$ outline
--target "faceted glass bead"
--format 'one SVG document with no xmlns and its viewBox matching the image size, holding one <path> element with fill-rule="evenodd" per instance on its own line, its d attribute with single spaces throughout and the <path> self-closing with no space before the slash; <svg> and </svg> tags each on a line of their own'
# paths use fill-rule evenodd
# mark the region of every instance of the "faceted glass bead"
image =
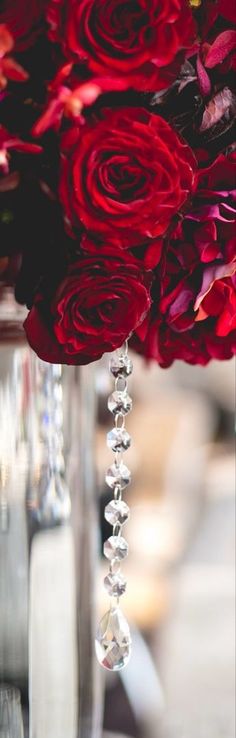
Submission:
<svg viewBox="0 0 236 738">
<path fill-rule="evenodd" d="M 118 608 L 111 608 L 102 619 L 98 627 L 95 643 L 97 657 L 100 664 L 105 668 L 112 671 L 118 671 L 127 665 L 131 654 L 131 639 L 130 630 L 127 622 L 120 609 Z"/>
<path fill-rule="evenodd" d="M 132 409 L 132 400 L 126 391 L 121 391 L 117 390 L 112 393 L 108 399 L 108 410 L 115 415 L 120 414 L 125 415 L 129 413 Z"/>
<path fill-rule="evenodd" d="M 113 535 L 107 539 L 107 540 L 104 544 L 104 554 L 107 558 L 111 560 L 116 559 L 121 560 L 125 558 L 128 554 L 128 544 L 126 540 L 121 536 Z"/>
<path fill-rule="evenodd" d="M 113 526 L 117 524 L 124 525 L 128 520 L 130 515 L 130 511 L 128 505 L 122 500 L 113 500 L 105 507 L 105 519 Z"/>
<path fill-rule="evenodd" d="M 119 597 L 123 595 L 126 589 L 127 583 L 127 582 L 123 575 L 118 573 L 109 573 L 105 578 L 104 580 L 104 584 L 105 588 L 110 596 Z"/>
<path fill-rule="evenodd" d="M 110 466 L 107 471 L 106 478 L 106 482 L 111 489 L 115 489 L 116 486 L 121 487 L 119 488 L 124 489 L 130 483 L 131 479 L 131 473 L 127 466 L 122 462 L 119 465 L 115 463 Z"/>
<path fill-rule="evenodd" d="M 121 356 L 123 355 L 118 356 L 114 355 L 111 359 L 110 362 L 110 366 L 109 364 L 110 371 L 115 378 L 119 377 L 118 376 L 122 377 L 126 377 L 130 376 L 133 370 L 133 365 L 131 359 L 126 355 Z"/>
<path fill-rule="evenodd" d="M 125 428 L 113 428 L 107 435 L 107 443 L 108 447 L 112 449 L 115 453 L 117 451 L 119 452 L 127 450 L 131 444 L 131 438 L 129 434 Z"/>
</svg>

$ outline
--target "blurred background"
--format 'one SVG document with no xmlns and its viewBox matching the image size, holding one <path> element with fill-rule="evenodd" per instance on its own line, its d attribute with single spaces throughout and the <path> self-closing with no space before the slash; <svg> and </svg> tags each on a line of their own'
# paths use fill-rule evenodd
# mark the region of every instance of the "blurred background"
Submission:
<svg viewBox="0 0 236 738">
<path fill-rule="evenodd" d="M 128 580 L 128 591 L 122 602 L 122 608 L 132 626 L 133 652 L 129 665 L 119 676 L 107 674 L 103 737 L 132 738 L 234 738 L 235 651 L 234 646 L 235 613 L 234 572 L 235 542 L 235 489 L 233 433 L 234 405 L 234 362 L 211 363 L 208 367 L 189 367 L 179 362 L 168 370 L 162 370 L 155 364 L 146 365 L 139 357 L 133 355 L 134 371 L 128 387 L 133 398 L 133 411 L 127 418 L 126 426 L 134 443 L 125 458 L 132 471 L 132 483 L 124 496 L 131 508 L 131 519 L 125 531 L 131 552 L 122 569 Z M 98 399 L 97 452 L 97 473 L 100 496 L 100 519 L 101 537 L 104 542 L 110 533 L 110 526 L 103 521 L 104 507 L 111 496 L 104 482 L 104 475 L 113 453 L 106 449 L 105 434 L 112 426 L 112 418 L 106 407 L 107 397 L 113 386 L 108 374 L 106 357 L 104 363 L 100 362 L 96 371 L 96 386 Z M 97 598 L 102 615 L 106 610 L 108 602 L 101 583 L 108 566 L 101 556 Z"/>
</svg>

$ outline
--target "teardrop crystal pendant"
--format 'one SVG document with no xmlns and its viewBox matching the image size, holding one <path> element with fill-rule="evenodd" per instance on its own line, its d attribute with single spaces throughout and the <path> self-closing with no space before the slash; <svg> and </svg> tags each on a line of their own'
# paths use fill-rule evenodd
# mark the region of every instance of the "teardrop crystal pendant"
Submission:
<svg viewBox="0 0 236 738">
<path fill-rule="evenodd" d="M 131 638 L 129 626 L 124 616 L 118 607 L 112 607 L 101 620 L 97 631 L 95 644 L 96 648 L 96 653 L 99 663 L 105 668 L 111 671 L 119 671 L 126 666 L 129 660 L 131 652 Z"/>
</svg>

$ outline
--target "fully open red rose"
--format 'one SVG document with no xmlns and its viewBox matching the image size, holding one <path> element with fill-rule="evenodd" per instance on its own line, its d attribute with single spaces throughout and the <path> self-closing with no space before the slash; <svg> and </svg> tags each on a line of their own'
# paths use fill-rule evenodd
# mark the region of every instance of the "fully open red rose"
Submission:
<svg viewBox="0 0 236 738">
<path fill-rule="evenodd" d="M 28 48 L 33 42 L 38 33 L 43 22 L 43 12 L 46 4 L 46 0 L 4 0 L 1 2 L 0 15 L 0 23 L 6 24 L 13 37 L 15 50 L 22 51 Z"/>
<path fill-rule="evenodd" d="M 150 273 L 142 270 L 137 262 L 126 252 L 118 252 L 111 247 L 107 247 L 100 256 L 81 258 L 71 266 L 66 277 L 59 286 L 51 301 L 47 303 L 42 295 L 38 295 L 24 325 L 29 343 L 39 356 L 44 360 L 56 363 L 77 364 L 85 364 L 100 358 L 104 352 L 113 350 L 121 345 L 131 332 L 144 318 L 150 307 L 149 287 L 150 283 Z"/>
<path fill-rule="evenodd" d="M 125 3 L 121 0 L 50 0 L 48 8 L 48 18 L 51 38 L 61 43 L 66 56 L 85 63 L 89 70 L 95 75 L 123 76 L 127 86 L 132 86 L 137 89 L 160 89 L 167 86 L 172 80 L 177 72 L 183 57 L 181 53 L 192 45 L 195 34 L 195 28 L 191 11 L 186 0 L 139 0 L 135 3 L 131 1 Z"/>
<path fill-rule="evenodd" d="M 62 142 L 63 153 L 60 184 L 60 195 L 65 211 L 66 221 L 71 231 L 83 225 L 88 231 L 101 237 L 108 236 L 111 241 L 125 247 L 142 243 L 148 238 L 155 238 L 166 231 L 172 219 L 179 211 L 191 192 L 194 182 L 195 158 L 190 148 L 179 137 L 166 121 L 142 108 L 127 108 L 104 110 L 99 120 L 95 119 L 89 121 L 82 127 L 73 128 L 66 133 Z"/>
</svg>

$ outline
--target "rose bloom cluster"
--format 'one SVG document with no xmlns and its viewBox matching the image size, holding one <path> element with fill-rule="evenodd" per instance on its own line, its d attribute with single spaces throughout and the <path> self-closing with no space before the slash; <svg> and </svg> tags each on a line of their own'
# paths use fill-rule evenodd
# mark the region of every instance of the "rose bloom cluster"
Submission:
<svg viewBox="0 0 236 738">
<path fill-rule="evenodd" d="M 152 291 L 153 297 L 152 308 L 145 322 L 135 333 L 132 339 L 133 347 L 150 358 L 156 359 L 162 367 L 169 367 L 177 357 L 191 364 L 207 364 L 210 359 L 229 359 L 236 350 L 236 280 L 235 245 L 236 211 L 235 172 L 236 154 L 230 154 L 228 158 L 223 155 L 219 156 L 212 165 L 199 172 L 197 186 L 190 210 L 179 223 L 167 241 L 166 252 L 156 276 Z"/>
<path fill-rule="evenodd" d="M 2 114 L 0 128 L 0 288 L 6 283 L 14 284 L 17 301 L 28 304 L 29 312 L 24 326 L 28 342 L 43 360 L 56 363 L 86 364 L 119 347 L 128 338 L 135 351 L 167 368 L 176 359 L 205 365 L 210 359 L 229 359 L 236 349 L 235 232 L 236 221 L 235 152 L 233 125 L 236 110 L 235 71 L 235 7 L 233 1 L 203 0 L 197 4 L 188 0 L 143 0 L 125 3 L 119 0 L 3 0 L 0 11 L 0 106 Z"/>
</svg>

